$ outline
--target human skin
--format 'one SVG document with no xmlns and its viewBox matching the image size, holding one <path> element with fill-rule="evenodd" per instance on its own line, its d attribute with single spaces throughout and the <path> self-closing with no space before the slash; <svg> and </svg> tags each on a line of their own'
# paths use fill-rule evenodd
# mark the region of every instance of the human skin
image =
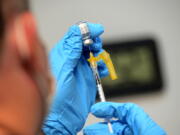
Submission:
<svg viewBox="0 0 180 135">
<path fill-rule="evenodd" d="M 2 29 L 0 36 L 0 43 L 1 47 L 0 56 L 0 135 L 34 135 L 41 134 L 41 125 L 46 114 L 47 107 L 48 103 L 48 99 L 52 93 L 51 89 L 52 81 L 48 68 L 47 56 L 46 55 L 45 50 L 36 30 L 36 26 L 32 25 L 32 29 L 35 29 L 26 35 L 31 41 L 25 48 L 29 50 L 25 50 L 19 48 L 24 48 L 25 44 L 20 44 L 20 42 L 16 42 L 17 40 L 14 31 L 19 29 L 24 24 L 19 21 L 20 25 L 14 25 L 18 17 L 24 13 L 29 12 L 27 4 L 25 0 L 0 0 L 0 18 L 2 19 L 3 25 L 0 29 Z M 23 54 L 29 57 L 24 57 Z M 22 3 L 25 3 L 24 7 Z"/>
</svg>

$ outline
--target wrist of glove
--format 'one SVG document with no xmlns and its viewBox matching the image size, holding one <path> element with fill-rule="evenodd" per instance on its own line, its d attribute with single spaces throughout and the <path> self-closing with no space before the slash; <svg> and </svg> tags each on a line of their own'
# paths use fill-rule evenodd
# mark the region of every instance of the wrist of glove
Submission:
<svg viewBox="0 0 180 135">
<path fill-rule="evenodd" d="M 157 124 L 138 106 L 134 104 L 130 103 L 115 103 L 107 102 L 103 102 L 101 103 L 95 104 L 91 109 L 92 114 L 100 118 L 115 118 L 119 120 L 113 120 L 111 121 L 113 129 L 115 135 L 166 135 L 165 131 Z M 106 122 L 100 122 L 102 123 L 97 123 L 93 125 L 91 125 L 85 128 L 83 132 L 84 132 L 85 135 L 100 135 L 104 134 L 106 135 L 110 135 L 107 124 Z"/>
</svg>

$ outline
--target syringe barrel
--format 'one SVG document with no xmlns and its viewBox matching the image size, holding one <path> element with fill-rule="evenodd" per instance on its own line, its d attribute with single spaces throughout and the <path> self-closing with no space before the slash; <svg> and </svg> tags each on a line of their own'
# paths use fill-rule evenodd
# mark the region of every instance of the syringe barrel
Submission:
<svg viewBox="0 0 180 135">
<path fill-rule="evenodd" d="M 97 84 L 98 91 L 101 102 L 105 102 L 106 101 L 105 97 L 102 86 L 101 84 Z"/>
</svg>

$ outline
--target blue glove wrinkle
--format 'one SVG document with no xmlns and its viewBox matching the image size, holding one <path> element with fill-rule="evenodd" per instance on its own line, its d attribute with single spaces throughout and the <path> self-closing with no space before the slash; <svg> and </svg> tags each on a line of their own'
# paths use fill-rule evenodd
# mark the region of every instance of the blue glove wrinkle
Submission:
<svg viewBox="0 0 180 135">
<path fill-rule="evenodd" d="M 101 37 L 97 37 L 93 39 L 93 44 L 92 44 L 88 46 L 83 46 L 83 53 L 86 54 L 87 57 L 84 58 L 88 59 L 89 57 L 90 50 L 96 58 L 96 56 L 97 56 L 102 52 L 103 52 L 102 46 L 102 42 L 100 38 Z"/>
<path fill-rule="evenodd" d="M 93 40 L 93 44 L 89 45 L 83 45 L 84 51 L 88 51 L 91 50 L 93 52 L 100 52 L 98 51 L 102 49 L 102 41 L 100 37 L 96 37 L 96 38 L 91 39 Z M 96 54 L 96 56 L 97 56 L 97 55 Z"/>
<path fill-rule="evenodd" d="M 82 48 L 83 50 L 82 44 L 81 37 L 77 35 L 76 35 L 72 32 L 68 38 L 67 36 L 64 40 L 63 47 L 63 53 L 66 53 L 66 56 L 68 60 L 67 62 L 71 62 L 68 64 L 73 67 L 72 68 L 76 67 L 76 65 L 82 54 Z M 69 38 L 72 37 L 74 38 Z"/>
<path fill-rule="evenodd" d="M 101 122 L 94 124 L 87 127 L 83 130 L 84 135 L 112 135 L 110 132 L 109 131 L 108 127 L 107 122 Z M 116 121 L 112 120 L 114 121 L 111 121 L 111 122 L 113 129 L 114 133 L 113 135 L 129 135 L 133 135 L 131 131 L 128 126 L 128 125 L 121 124 L 118 120 Z"/>
<path fill-rule="evenodd" d="M 97 66 L 99 73 L 99 74 L 101 78 L 105 77 L 109 75 L 109 72 L 107 67 L 105 63 L 101 60 L 97 62 L 98 68 Z"/>
<path fill-rule="evenodd" d="M 113 129 L 114 134 L 123 135 L 124 133 L 124 129 L 127 128 L 127 125 L 123 124 L 120 123 L 118 119 L 117 121 L 111 121 L 111 122 Z M 107 127 L 107 122 L 106 125 Z"/>
<path fill-rule="evenodd" d="M 95 124 L 94 124 L 87 127 L 88 128 L 83 129 L 83 134 L 86 135 L 103 135 L 101 134 L 106 135 L 110 135 L 107 124 L 106 122 L 100 122 Z"/>
<path fill-rule="evenodd" d="M 115 107 L 114 111 L 115 109 L 114 116 L 116 118 L 118 118 L 121 123 L 127 124 L 126 118 L 127 114 L 127 110 L 128 111 L 126 107 L 125 109 L 125 105 L 121 105 L 123 106 L 117 106 L 117 108 Z M 119 112 L 119 110 L 120 110 L 120 111 Z"/>
<path fill-rule="evenodd" d="M 100 24 L 87 23 L 89 30 L 91 34 L 92 39 L 93 38 L 98 37 L 104 32 L 104 27 Z"/>
<path fill-rule="evenodd" d="M 129 135 L 133 134 L 134 135 L 145 135 L 143 134 L 150 135 L 166 135 L 166 132 L 157 124 L 144 112 L 144 110 L 135 104 L 131 103 L 118 103 L 104 102 L 102 103 L 98 103 L 91 108 L 92 113 L 97 117 L 102 118 L 114 117 L 120 119 L 117 121 L 116 122 L 123 125 L 128 125 L 128 127 L 124 128 L 116 128 L 120 130 L 116 130 L 113 122 L 112 125 L 113 123 L 113 128 L 116 134 L 117 131 L 120 135 L 122 130 L 122 134 Z M 103 131 L 102 132 L 103 134 Z"/>
<path fill-rule="evenodd" d="M 131 128 L 127 125 L 122 131 L 123 131 L 122 135 L 134 135 L 134 134 Z"/>
<path fill-rule="evenodd" d="M 140 108 L 136 105 L 132 103 L 127 103 L 126 102 L 125 107 L 127 111 L 126 110 L 126 114 L 125 118 L 129 126 L 133 128 L 132 130 L 134 131 L 134 135 L 138 135 L 140 132 L 141 134 L 142 126 L 140 127 L 137 125 L 142 124 L 138 122 L 141 121 L 141 116 L 139 116 L 143 113 L 142 112 L 141 108 Z"/>
<path fill-rule="evenodd" d="M 56 45 L 51 51 L 49 54 L 49 57 L 50 69 L 54 69 L 50 71 L 52 72 L 52 74 L 56 81 L 57 79 L 57 77 L 59 73 L 60 68 L 59 68 L 62 64 L 56 61 L 57 60 L 61 61 L 63 58 L 60 56 L 62 55 L 60 51 L 59 53 L 58 47 L 60 46 Z M 63 42 L 59 42 L 59 44 L 61 43 Z"/>
<path fill-rule="evenodd" d="M 44 134 L 47 135 L 70 135 L 70 131 L 69 133 L 67 129 L 66 131 L 66 128 L 62 125 L 64 124 L 58 124 L 60 123 L 55 120 L 45 120 L 42 128 Z"/>
<path fill-rule="evenodd" d="M 141 127 L 136 126 L 142 123 L 137 123 L 142 120 L 141 119 L 143 120 L 144 118 L 142 119 L 141 115 L 142 113 L 142 109 L 140 108 L 136 105 L 132 103 L 126 103 L 118 106 L 118 104 L 116 104 L 117 106 L 116 110 L 115 117 L 119 118 L 119 119 L 121 122 L 122 123 L 128 124 L 130 127 L 133 127 L 133 129 L 137 129 L 132 131 L 139 131 L 137 132 L 138 133 L 134 132 L 134 135 L 139 134 L 140 131 L 141 133 L 141 129 L 145 129 Z"/>
<path fill-rule="evenodd" d="M 63 109 L 61 111 L 59 110 L 58 109 L 59 113 L 59 121 L 63 121 L 63 125 L 66 125 L 67 130 L 70 126 L 72 133 L 78 132 L 83 126 L 90 108 L 84 108 L 83 112 L 83 114 L 81 109 L 77 110 L 75 106 L 72 106 L 72 104 L 78 104 L 81 106 L 85 106 L 89 107 L 90 106 L 94 103 L 95 99 L 96 92 L 95 80 L 92 81 L 92 78 L 89 78 L 89 76 L 92 76 L 92 72 L 90 72 L 90 68 L 87 68 L 87 61 L 83 60 L 82 61 L 83 57 L 79 63 L 77 67 L 76 67 L 74 72 L 69 73 L 69 75 L 62 75 L 69 72 L 68 71 L 64 72 L 65 70 L 66 69 L 61 70 L 64 71 L 59 73 L 61 76 L 62 74 L 61 79 L 59 78 L 58 82 L 59 86 L 57 86 L 59 90 L 63 90 L 61 94 L 65 97 L 68 102 L 63 101 L 64 99 L 61 101 L 59 100 Z M 63 119 L 64 117 L 66 117 L 64 118 L 70 117 L 73 119 L 77 119 L 81 121 L 83 121 L 83 123 L 79 123 L 79 128 L 75 129 L 77 128 L 73 125 L 78 125 L 74 123 L 79 122 L 77 121 L 72 122 L 64 120 Z M 69 90 L 73 88 L 69 88 L 68 89 L 69 83 L 70 81 L 72 85 L 78 87 L 76 88 L 75 88 L 77 91 L 71 93 L 66 90 Z M 95 90 L 94 92 L 88 90 L 87 86 L 91 86 L 93 90 Z M 79 98 L 79 97 L 74 95 L 76 92 L 76 95 L 86 95 L 83 97 Z M 75 76 L 79 76 L 76 79 L 77 82 L 75 82 L 73 81 Z M 87 97 L 91 94 L 95 96 L 91 96 L 91 99 Z M 75 70 L 80 70 L 83 72 L 78 72 Z M 79 84 L 80 83 L 76 83 L 79 82 L 81 82 L 80 86 L 75 84 Z M 70 76 L 67 78 L 62 78 L 62 77 Z M 81 78 L 83 78 L 86 80 L 81 80 Z M 72 127 L 76 128 L 72 130 Z M 66 81 L 61 81 L 61 80 L 65 80 Z M 55 108 L 53 105 L 52 108 Z M 86 74 L 82 74 L 85 73 L 86 71 Z M 53 110 L 50 111 L 53 112 Z M 54 94 L 57 95 L 59 94 Z M 52 104 L 55 105 L 57 104 Z M 85 64 L 86 62 L 86 66 Z M 60 87 L 61 85 L 61 89 Z"/>
<path fill-rule="evenodd" d="M 127 122 L 130 127 L 132 127 L 132 129 L 134 133 L 134 135 L 143 135 L 145 134 L 150 135 L 155 134 L 153 135 L 159 134 L 157 135 L 161 134 L 160 135 L 165 133 L 163 129 L 152 120 L 147 113 L 145 113 L 143 109 L 137 105 L 133 103 L 126 103 L 124 107 L 126 108 L 126 111 L 123 113 L 127 115 L 122 116 L 125 117 Z M 121 111 L 120 109 L 119 112 Z M 142 126 L 139 126 L 140 125 Z M 152 130 L 149 130 L 150 129 Z"/>
<path fill-rule="evenodd" d="M 69 31 L 64 37 L 52 50 L 49 57 L 50 58 L 51 70 L 56 80 L 56 89 L 49 115 L 47 117 L 44 123 L 45 129 L 48 133 L 60 133 L 67 132 L 67 134 L 75 135 L 83 126 L 85 122 L 91 106 L 94 104 L 96 95 L 96 83 L 94 79 L 93 74 L 86 60 L 82 54 L 83 48 L 81 36 L 80 31 L 78 26 L 72 26 Z M 89 25 L 92 30 L 92 37 L 100 36 L 103 32 L 103 28 L 101 25 L 89 24 Z M 53 128 L 58 127 L 60 128 Z"/>
<path fill-rule="evenodd" d="M 95 37 L 97 38 L 93 38 L 94 43 L 91 45 L 90 44 L 90 49 L 94 54 L 96 56 L 103 51 L 100 50 L 104 50 L 102 48 L 102 41 L 100 37 Z"/>
<path fill-rule="evenodd" d="M 91 113 L 97 117 L 102 118 L 112 118 L 114 113 L 114 111 L 115 111 L 113 106 L 111 106 L 110 102 L 102 102 L 98 103 L 92 106 L 91 111 Z M 106 107 L 108 106 L 108 111 Z"/>
<path fill-rule="evenodd" d="M 95 99 L 96 92 L 90 91 L 86 89 L 84 90 L 90 92 L 86 94 L 88 95 L 82 93 L 85 87 L 89 86 L 96 91 L 95 80 L 92 83 L 92 78 L 89 78 L 89 76 L 92 76 L 92 71 L 91 73 L 90 69 L 87 64 L 87 61 L 82 58 L 81 57 L 81 61 L 79 63 L 80 65 L 78 70 L 82 70 L 82 77 L 80 77 L 79 75 L 79 72 L 75 71 L 71 68 L 68 62 L 70 61 L 66 60 L 65 61 L 63 65 L 61 65 L 60 71 L 58 71 L 59 76 L 57 79 L 57 92 L 55 95 L 54 101 L 58 100 L 59 94 L 60 92 L 62 96 L 67 98 L 65 99 L 62 98 L 62 102 L 59 98 L 59 102 L 54 102 L 52 105 L 51 110 L 51 114 L 54 113 L 58 113 L 59 117 L 59 122 L 62 121 L 63 117 L 65 117 L 66 113 L 68 114 L 69 110 L 71 113 L 71 118 L 75 117 L 81 121 L 85 121 L 85 120 L 90 109 L 91 108 L 84 109 L 88 111 L 83 113 L 87 115 L 84 116 L 85 115 L 81 115 L 81 113 L 80 108 L 78 111 L 79 115 L 75 112 L 78 112 L 72 108 L 72 104 L 76 104 L 73 97 L 75 97 L 74 94 L 74 92 L 69 92 L 66 90 L 70 90 L 72 89 L 70 85 L 69 87 L 69 83 L 71 83 L 71 85 L 76 86 L 77 82 L 74 82 L 74 80 L 75 76 L 79 76 L 79 77 L 76 78 L 82 78 L 85 77 L 85 80 L 90 80 L 86 82 L 88 83 L 88 84 L 81 82 L 81 79 L 79 81 L 82 83 L 80 84 L 82 88 L 79 88 L 79 93 L 75 93 L 78 95 L 84 95 L 86 96 L 82 98 L 82 101 L 77 100 L 81 103 L 85 105 L 82 106 L 90 106 L 94 103 Z M 66 125 L 68 130 L 68 127 L 76 127 L 73 125 L 69 125 L 69 122 L 71 121 L 65 121 L 64 120 L 63 125 Z M 78 129 L 74 129 L 72 130 L 72 134 L 78 132 L 82 127 L 84 123 L 82 123 L 79 127 Z M 58 110 L 56 109 L 56 105 L 57 107 L 60 102 L 61 104 L 61 108 L 64 108 L 60 110 Z M 87 105 L 84 104 L 86 104 L 86 100 L 91 102 Z M 91 95 L 91 94 L 95 96 L 92 96 L 92 99 L 90 99 L 89 95 Z M 82 84 L 87 84 L 84 86 L 82 86 Z M 64 102 L 64 100 L 68 101 L 69 102 Z M 80 66 L 82 65 L 87 65 L 85 66 Z M 84 72 L 88 74 L 83 74 Z M 77 68 L 73 69 L 76 70 L 77 70 Z M 83 117 L 85 118 L 83 120 L 82 116 Z M 75 74 L 78 73 L 77 75 Z M 93 87 L 94 84 L 94 89 Z M 81 90 L 81 94 L 80 92 Z"/>
</svg>

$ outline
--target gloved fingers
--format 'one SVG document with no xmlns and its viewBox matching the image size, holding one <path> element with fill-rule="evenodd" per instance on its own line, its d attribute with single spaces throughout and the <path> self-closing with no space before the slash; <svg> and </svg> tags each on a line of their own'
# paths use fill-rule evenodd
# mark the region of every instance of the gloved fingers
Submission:
<svg viewBox="0 0 180 135">
<path fill-rule="evenodd" d="M 107 67 L 105 63 L 101 60 L 97 62 L 98 68 L 97 66 L 99 73 L 99 74 L 101 78 L 104 77 L 108 76 L 109 74 L 108 68 Z"/>
<path fill-rule="evenodd" d="M 111 122 L 113 128 L 113 132 L 117 135 L 134 135 L 133 131 L 132 130 L 129 126 L 129 125 L 122 123 L 118 120 Z"/>
<path fill-rule="evenodd" d="M 106 123 L 100 122 L 101 123 L 96 123 L 92 125 L 88 126 L 83 129 L 83 134 L 86 135 L 110 135 L 109 130 L 108 132 L 108 127 Z"/>
<path fill-rule="evenodd" d="M 89 54 L 90 50 L 94 55 L 94 56 L 98 56 L 98 54 L 104 51 L 102 48 L 102 41 L 100 37 L 95 37 L 97 38 L 93 38 L 93 44 L 86 46 L 83 47 L 83 51 L 88 54 Z"/>
<path fill-rule="evenodd" d="M 91 111 L 96 117 L 105 118 L 110 118 L 114 117 L 119 119 L 119 120 L 123 122 L 128 123 L 128 120 L 132 120 L 136 118 L 135 114 L 139 113 L 140 114 L 144 113 L 144 112 L 141 108 L 136 105 L 132 103 L 121 103 L 105 102 L 100 102 L 102 103 L 98 103 L 92 106 Z"/>
<path fill-rule="evenodd" d="M 94 41 L 94 43 L 92 45 L 88 46 L 84 46 L 84 48 L 83 53 L 86 59 L 90 58 L 89 57 L 90 50 L 92 52 L 95 57 L 96 57 L 105 50 L 102 49 L 102 40 L 98 37 L 97 37 L 93 39 Z M 100 77 L 104 77 L 108 75 L 109 73 L 105 63 L 101 60 L 97 62 L 98 68 L 99 73 Z"/>
<path fill-rule="evenodd" d="M 115 117 L 115 115 L 117 103 L 105 102 L 102 102 L 98 103 L 92 106 L 91 109 L 91 113 L 97 117 L 100 118 L 110 118 Z M 120 105 L 119 103 L 118 105 Z"/>
<path fill-rule="evenodd" d="M 133 130 L 134 134 L 145 134 L 143 133 L 152 134 L 160 134 L 164 135 L 165 133 L 165 131 L 150 118 L 147 113 L 144 112 L 142 108 L 141 108 L 135 104 L 131 103 L 120 103 L 104 102 L 103 102 L 95 104 L 91 109 L 91 111 L 96 117 L 105 118 L 109 118 L 113 117 L 118 118 L 120 123 L 127 124 Z"/>
<path fill-rule="evenodd" d="M 63 55 L 65 56 L 72 57 L 69 59 L 79 59 L 81 56 L 82 52 L 82 50 L 86 57 L 86 53 L 89 54 L 88 51 L 89 47 L 87 48 L 88 47 L 83 47 L 82 37 L 80 29 L 78 25 L 74 25 L 70 27 L 68 32 L 66 34 L 61 42 L 57 44 L 58 48 L 58 52 Z M 95 54 L 99 53 L 101 50 L 102 46 L 102 42 L 99 37 L 104 31 L 104 29 L 102 25 L 98 24 L 88 23 L 88 26 L 91 34 L 91 38 L 95 41 L 94 42 L 91 46 L 92 46 L 92 52 Z M 82 49 L 84 48 L 84 50 Z"/>
<path fill-rule="evenodd" d="M 91 36 L 91 38 L 94 38 L 100 36 L 104 31 L 104 27 L 100 24 L 96 24 L 87 22 L 89 23 L 87 23 Z"/>
<path fill-rule="evenodd" d="M 107 122 L 101 122 L 85 127 L 85 129 L 83 129 L 83 131 L 84 135 L 112 135 L 109 131 L 108 127 Z M 113 130 L 113 134 L 116 135 L 133 135 L 132 131 L 129 127 L 128 125 L 120 123 L 119 121 L 111 121 L 112 126 Z"/>
<path fill-rule="evenodd" d="M 100 24 L 89 23 L 89 21 L 87 24 L 89 29 L 91 38 L 93 39 L 100 36 L 104 31 L 104 27 Z M 78 25 L 74 25 L 70 27 L 68 32 L 65 37 L 65 38 L 69 38 L 71 36 L 78 36 L 82 37 L 80 29 Z"/>
<path fill-rule="evenodd" d="M 83 48 L 82 40 L 82 36 L 79 28 L 77 25 L 74 25 L 70 27 L 68 31 L 65 35 L 61 42 L 60 42 L 57 44 L 58 48 L 60 54 L 62 54 L 67 57 L 71 56 L 71 57 L 76 59 L 77 58 L 79 59 L 81 56 Z"/>
<path fill-rule="evenodd" d="M 93 52 L 94 56 L 96 56 L 101 52 L 103 51 L 102 46 L 102 41 L 100 37 L 99 37 L 104 31 L 104 29 L 102 25 L 98 24 L 87 23 L 89 24 L 88 25 L 91 35 L 92 41 L 93 39 L 93 44 L 86 46 L 84 44 L 83 49 L 83 53 L 86 59 L 90 58 L 89 57 L 89 53 L 90 51 Z"/>
<path fill-rule="evenodd" d="M 100 37 L 97 37 L 93 38 L 94 43 L 91 45 L 90 44 L 90 49 L 93 53 L 95 57 L 96 56 L 100 53 L 103 52 L 102 45 L 102 41 Z"/>
<path fill-rule="evenodd" d="M 69 54 L 73 52 L 75 52 L 77 56 L 78 54 L 79 58 L 81 55 L 83 46 L 82 45 L 81 37 L 76 35 L 71 35 L 71 36 L 66 38 L 64 41 L 63 47 L 62 50 L 63 51 L 66 53 L 67 52 Z"/>
</svg>

